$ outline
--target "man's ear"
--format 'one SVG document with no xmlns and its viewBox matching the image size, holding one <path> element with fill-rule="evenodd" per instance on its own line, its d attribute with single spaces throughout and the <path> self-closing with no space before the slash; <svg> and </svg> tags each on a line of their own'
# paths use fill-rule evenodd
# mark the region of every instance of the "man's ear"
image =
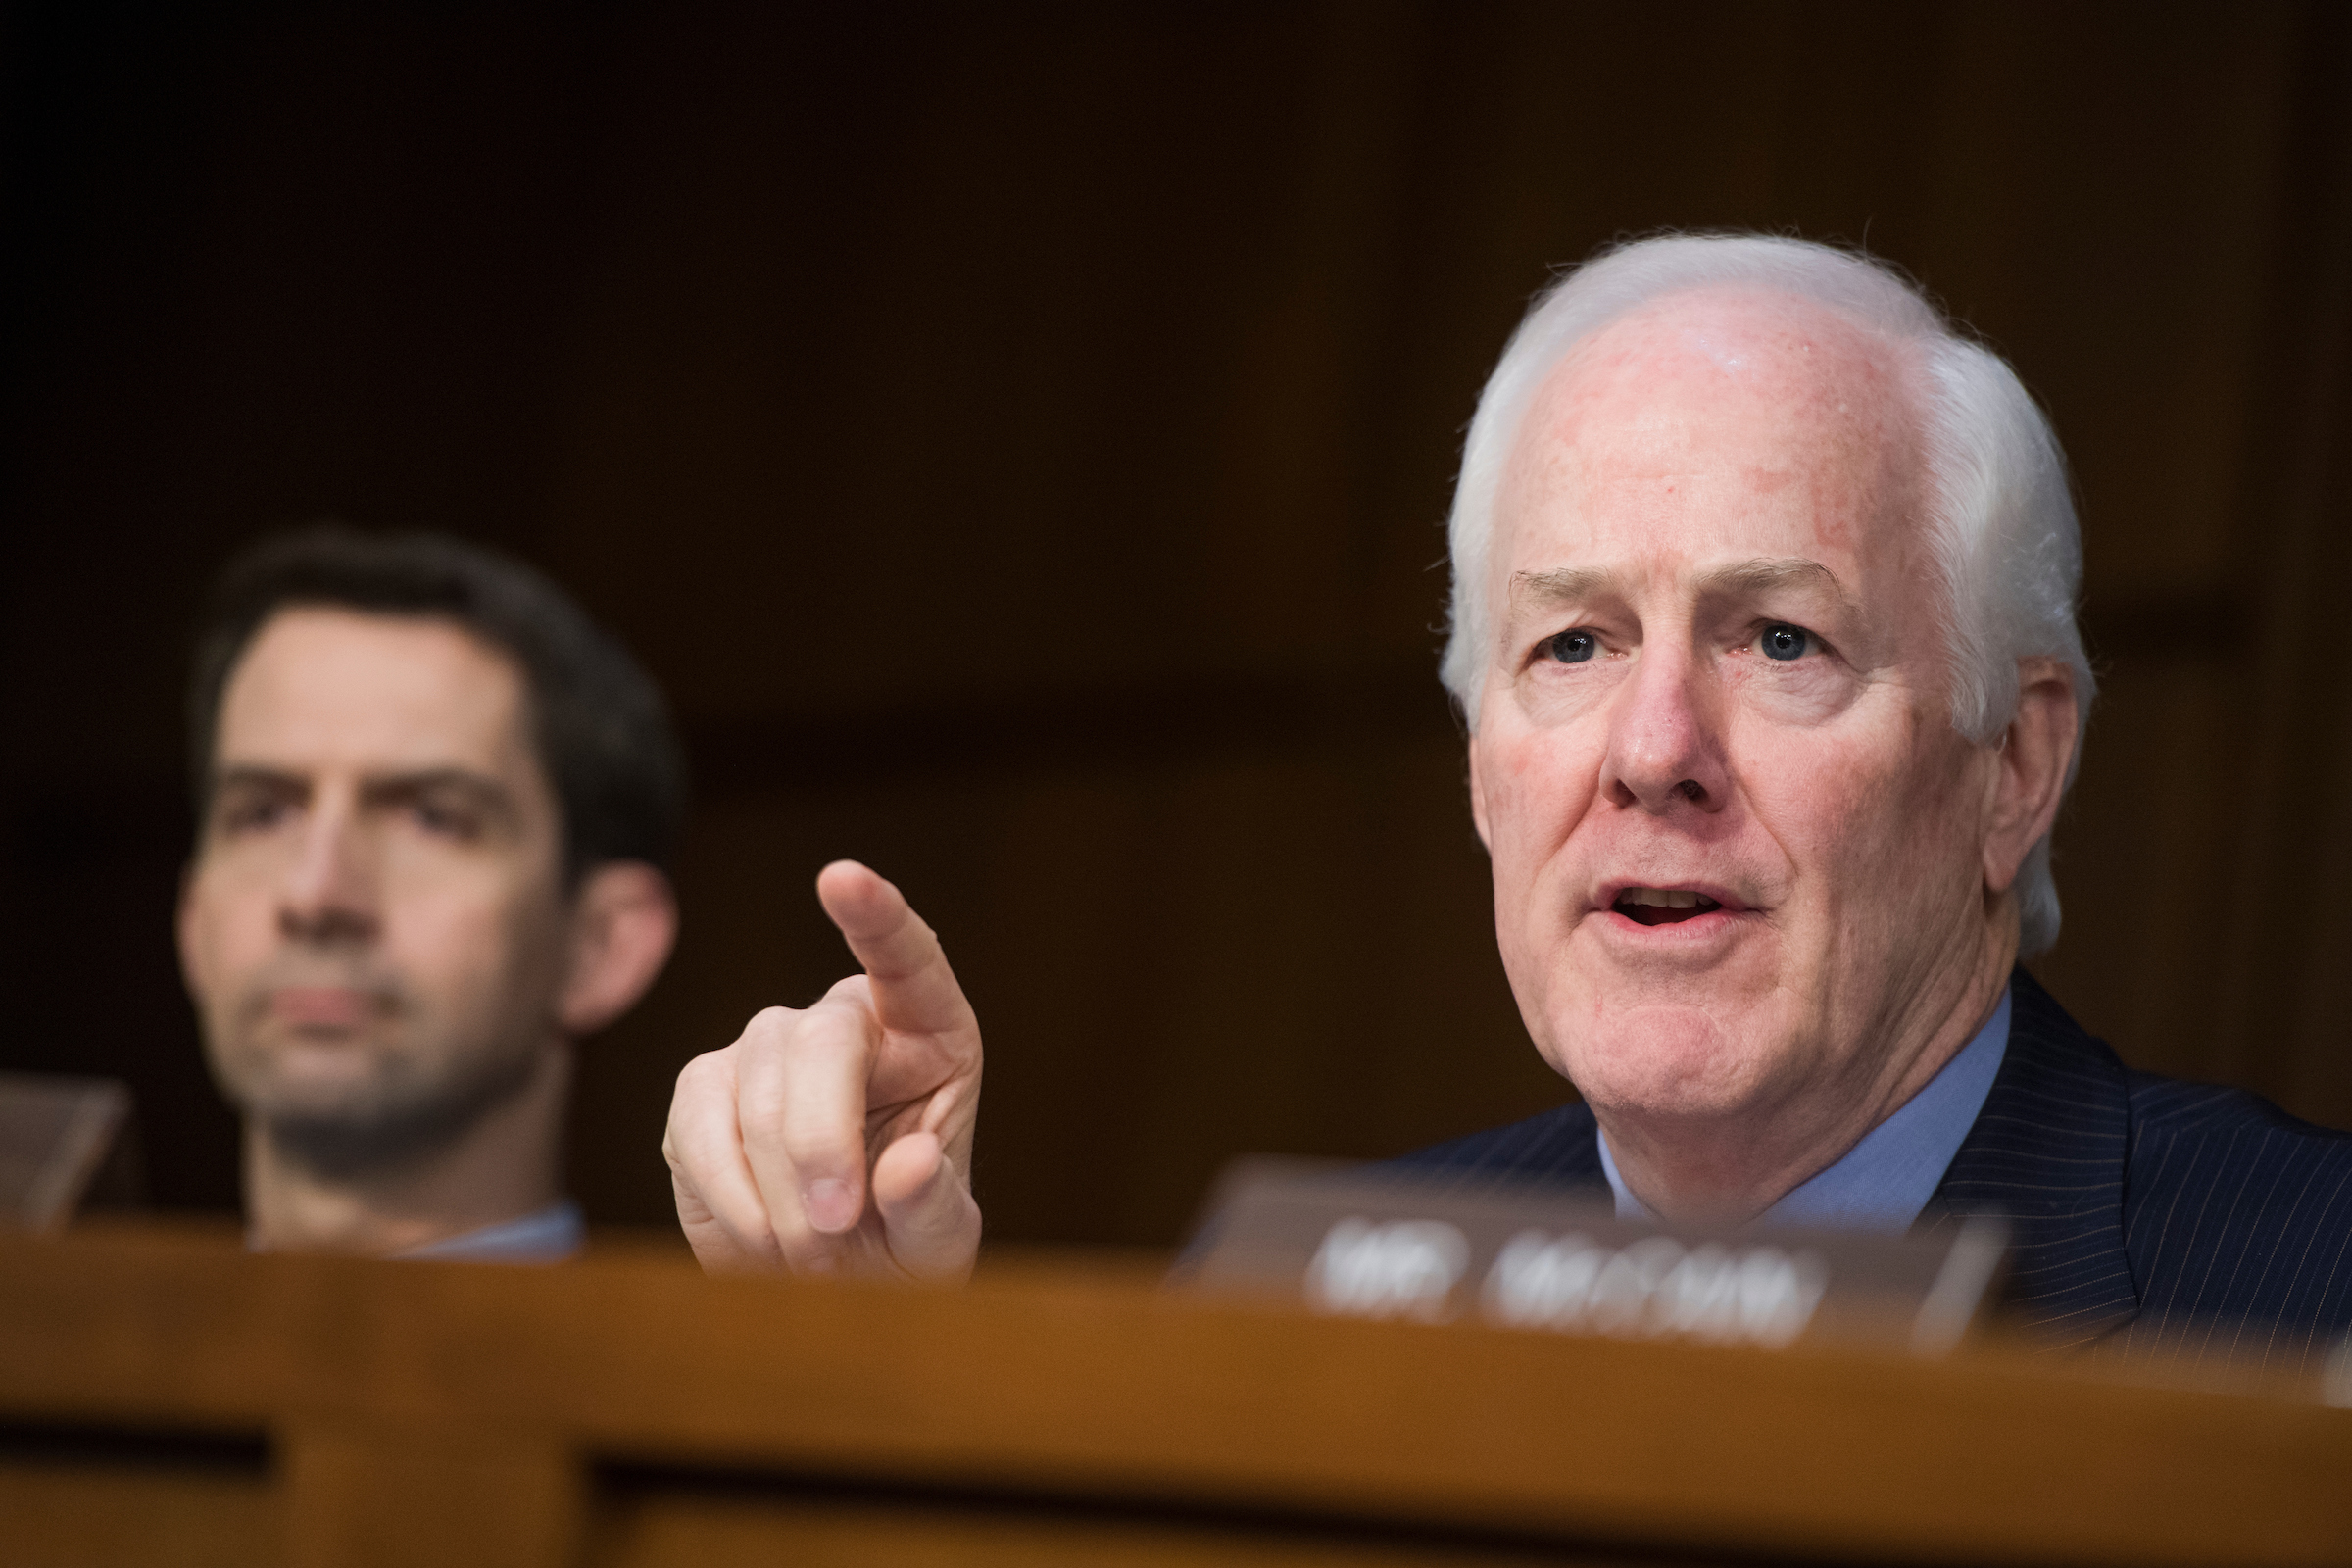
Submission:
<svg viewBox="0 0 2352 1568">
<path fill-rule="evenodd" d="M 596 1032 L 617 1019 L 639 1000 L 659 974 L 674 944 L 679 919 L 676 902 L 667 878 L 656 867 L 643 861 L 625 860 L 601 864 L 585 874 L 571 904 L 569 962 L 556 1004 L 557 1022 L 566 1035 L 575 1038 Z"/>
<path fill-rule="evenodd" d="M 1469 738 L 1467 746 L 1469 795 L 1474 827 L 1482 845 L 1492 853 L 1492 844 L 1488 827 L 1488 816 L 1482 779 L 1478 739 L 1474 731 Z"/>
<path fill-rule="evenodd" d="M 2071 667 L 2054 659 L 2034 658 L 2019 661 L 2020 691 L 2016 712 L 2002 737 L 1996 757 L 1983 864 L 1986 890 L 1996 896 L 2009 891 L 2027 855 L 2051 829 L 2060 805 L 2078 738 L 2078 704 Z"/>
</svg>

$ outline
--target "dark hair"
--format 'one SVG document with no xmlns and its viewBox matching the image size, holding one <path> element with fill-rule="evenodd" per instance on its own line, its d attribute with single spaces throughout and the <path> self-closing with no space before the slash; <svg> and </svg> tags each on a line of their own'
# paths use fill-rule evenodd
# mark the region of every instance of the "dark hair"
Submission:
<svg viewBox="0 0 2352 1568">
<path fill-rule="evenodd" d="M 198 629 L 188 706 L 194 785 L 200 822 L 209 803 L 220 707 L 228 677 L 255 635 L 278 611 L 305 605 L 451 621 L 512 658 L 525 675 L 537 753 L 563 809 L 566 885 L 595 864 L 638 858 L 668 868 L 685 809 L 685 766 L 659 690 L 621 644 L 599 628 L 552 580 L 514 559 L 473 544 L 427 533 L 370 534 L 331 524 L 270 538 L 232 561 L 217 580 Z"/>
</svg>

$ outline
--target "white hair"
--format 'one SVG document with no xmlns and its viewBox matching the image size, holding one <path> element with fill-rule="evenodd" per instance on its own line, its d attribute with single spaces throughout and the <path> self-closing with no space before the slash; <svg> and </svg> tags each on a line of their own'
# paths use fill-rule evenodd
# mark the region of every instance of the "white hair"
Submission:
<svg viewBox="0 0 2352 1568">
<path fill-rule="evenodd" d="M 1570 272 L 1535 300 L 1485 386 L 1468 432 L 1448 526 L 1453 601 L 1441 676 L 1475 731 L 1486 666 L 1495 652 L 1490 578 L 1494 508 L 1521 422 L 1551 370 L 1581 342 L 1630 312 L 1673 293 L 1720 287 L 1769 290 L 1821 304 L 1897 346 L 1909 376 L 1923 438 L 1934 541 L 1951 667 L 1950 710 L 1957 730 L 1979 744 L 1994 743 L 2015 714 L 2021 658 L 2059 659 L 2072 672 L 2079 718 L 2072 784 L 2095 684 L 2075 618 L 2082 557 L 2062 451 L 2041 409 L 2000 357 L 1958 333 L 1945 316 L 1894 270 L 1862 255 L 1795 239 L 1749 235 L 1667 235 L 1619 245 Z M 2019 874 L 2022 956 L 2044 952 L 2057 938 L 2061 915 L 2046 833 L 2030 853 Z"/>
</svg>

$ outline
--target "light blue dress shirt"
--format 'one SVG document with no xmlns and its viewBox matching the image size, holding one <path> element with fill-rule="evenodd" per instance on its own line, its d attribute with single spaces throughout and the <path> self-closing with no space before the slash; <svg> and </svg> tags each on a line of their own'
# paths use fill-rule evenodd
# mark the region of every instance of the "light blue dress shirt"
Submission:
<svg viewBox="0 0 2352 1568">
<path fill-rule="evenodd" d="M 405 1259 L 466 1260 L 520 1263 L 548 1263 L 562 1261 L 579 1252 L 585 1242 L 584 1219 L 576 1203 L 565 1199 L 532 1214 L 419 1246 L 392 1255 Z"/>
<path fill-rule="evenodd" d="M 2011 1020 L 2011 996 L 2006 988 L 1989 1019 L 1926 1086 L 1838 1160 L 1783 1197 L 1756 1219 L 1755 1224 L 1902 1232 L 1918 1218 L 1974 1124 L 2005 1054 Z M 1649 1222 L 1652 1218 L 1620 1176 L 1605 1135 L 1597 1134 L 1599 1155 L 1619 1219 Z"/>
</svg>

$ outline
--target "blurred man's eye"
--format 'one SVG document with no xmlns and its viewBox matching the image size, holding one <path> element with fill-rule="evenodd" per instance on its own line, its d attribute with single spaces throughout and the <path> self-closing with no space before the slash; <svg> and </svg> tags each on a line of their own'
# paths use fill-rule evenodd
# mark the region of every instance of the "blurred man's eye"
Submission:
<svg viewBox="0 0 2352 1568">
<path fill-rule="evenodd" d="M 1578 663 L 1590 661 L 1596 654 L 1598 646 L 1596 635 L 1587 629 L 1572 629 L 1557 634 L 1546 640 L 1543 646 L 1549 658 L 1564 663 Z"/>
<path fill-rule="evenodd" d="M 1811 649 L 1813 642 L 1810 634 L 1801 628 L 1784 623 L 1773 623 L 1764 629 L 1758 642 L 1766 657 L 1778 661 L 1796 661 Z"/>
<path fill-rule="evenodd" d="M 244 794 L 223 800 L 216 809 L 216 822 L 220 831 L 230 834 L 265 830 L 282 821 L 290 812 L 292 803 L 281 797 L 258 794 Z"/>
<path fill-rule="evenodd" d="M 481 812 L 464 804 L 427 799 L 417 802 L 414 808 L 414 816 L 419 825 L 434 834 L 464 840 L 477 838 L 482 830 Z"/>
</svg>

